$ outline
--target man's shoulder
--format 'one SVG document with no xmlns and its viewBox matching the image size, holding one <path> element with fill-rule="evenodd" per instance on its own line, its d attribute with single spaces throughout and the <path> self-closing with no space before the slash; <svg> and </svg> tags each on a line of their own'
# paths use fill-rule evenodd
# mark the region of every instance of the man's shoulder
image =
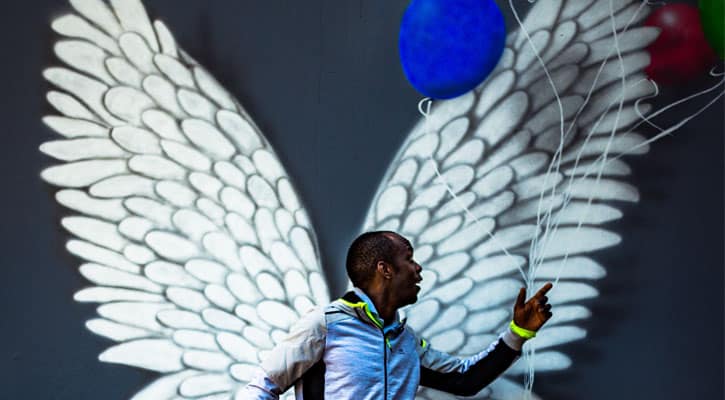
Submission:
<svg viewBox="0 0 725 400">
<path fill-rule="evenodd" d="M 346 300 L 345 296 L 344 296 L 325 305 L 316 305 L 311 307 L 301 314 L 300 320 L 296 323 L 296 327 L 306 330 L 315 330 L 326 331 L 327 327 L 341 321 L 350 320 L 359 320 L 354 308 L 350 306 L 350 299 Z M 358 298 L 351 298 L 360 301 L 362 301 Z"/>
<path fill-rule="evenodd" d="M 315 332 L 324 334 L 326 330 L 325 312 L 326 306 L 314 306 L 307 309 L 307 311 L 302 313 L 300 318 L 293 326 L 290 333 L 299 332 Z"/>
<path fill-rule="evenodd" d="M 349 302 L 345 302 L 343 297 L 332 302 L 325 307 L 324 308 L 324 315 L 327 326 L 330 326 L 342 321 L 359 320 L 355 312 L 355 310 L 350 307 Z"/>
<path fill-rule="evenodd" d="M 355 317 L 351 315 L 346 306 L 338 299 L 326 305 L 317 305 L 310 308 L 305 312 L 302 315 L 297 325 L 306 328 L 307 330 L 314 329 L 320 329 L 325 330 L 327 326 L 336 322 Z"/>
</svg>

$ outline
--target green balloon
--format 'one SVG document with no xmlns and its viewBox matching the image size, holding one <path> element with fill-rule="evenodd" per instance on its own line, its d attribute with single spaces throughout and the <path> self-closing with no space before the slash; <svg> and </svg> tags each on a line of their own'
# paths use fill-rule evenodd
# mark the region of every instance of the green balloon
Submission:
<svg viewBox="0 0 725 400">
<path fill-rule="evenodd" d="M 699 0 L 699 4 L 700 16 L 703 30 L 708 42 L 721 59 L 725 58 L 724 53 L 724 46 L 725 32 L 723 28 L 725 21 L 725 8 L 724 6 L 725 0 Z"/>
</svg>

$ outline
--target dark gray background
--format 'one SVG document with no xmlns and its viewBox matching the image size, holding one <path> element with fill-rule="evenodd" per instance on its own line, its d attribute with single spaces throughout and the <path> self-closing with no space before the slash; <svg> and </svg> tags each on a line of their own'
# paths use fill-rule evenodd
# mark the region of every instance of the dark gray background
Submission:
<svg viewBox="0 0 725 400">
<path fill-rule="evenodd" d="M 152 14 L 167 21 L 182 46 L 208 68 L 237 96 L 267 135 L 291 174 L 316 226 L 325 267 L 335 275 L 333 296 L 343 288 L 342 263 L 347 244 L 357 234 L 376 187 L 402 140 L 418 116 L 416 105 L 420 97 L 405 81 L 397 58 L 397 28 L 406 0 L 253 1 L 189 1 L 157 0 L 147 2 Z M 566 372 L 537 375 L 535 389 L 547 399 L 722 399 L 723 391 L 723 100 L 670 137 L 654 144 L 649 155 L 630 160 L 641 195 L 640 204 L 625 207 L 625 219 L 609 226 L 624 236 L 622 245 L 597 255 L 608 270 L 608 276 L 597 284 L 602 296 L 589 304 L 595 316 L 584 325 L 589 331 L 588 339 L 566 347 L 575 364 Z M 40 143 L 54 136 L 39 120 L 50 109 L 43 98 L 48 85 L 41 80 L 41 69 L 56 62 L 50 50 L 54 39 L 48 22 L 67 8 L 61 0 L 24 2 L 4 9 L 0 26 L 2 86 L 3 155 L 0 166 L 4 185 L 1 262 L 3 278 L 0 341 L 0 399 L 127 399 L 154 376 L 128 367 L 100 364 L 95 357 L 111 343 L 88 332 L 82 324 L 94 314 L 94 306 L 74 303 L 72 294 L 87 284 L 76 271 L 78 263 L 63 250 L 65 236 L 57 224 L 64 211 L 54 203 L 51 189 L 39 180 L 39 171 L 52 162 L 36 150 Z M 686 88 L 664 89 L 661 104 L 713 84 L 713 79 L 704 79 Z M 694 106 L 671 111 L 658 120 L 663 126 L 675 123 L 695 110 Z M 522 9 L 529 3 L 516 1 Z"/>
</svg>

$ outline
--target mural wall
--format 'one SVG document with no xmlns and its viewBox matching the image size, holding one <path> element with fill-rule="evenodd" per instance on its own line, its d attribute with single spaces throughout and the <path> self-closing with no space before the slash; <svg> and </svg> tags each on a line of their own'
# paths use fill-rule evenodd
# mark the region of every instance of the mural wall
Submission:
<svg viewBox="0 0 725 400">
<path fill-rule="evenodd" d="M 667 105 L 718 84 L 720 78 L 703 74 L 682 85 L 661 86 L 659 96 L 648 100 L 654 125 L 623 133 L 640 120 L 632 106 L 619 115 L 606 108 L 585 110 L 576 129 L 596 133 L 590 142 L 572 134 L 557 164 L 558 111 L 524 37 L 511 35 L 499 67 L 478 91 L 447 103 L 436 101 L 427 121 L 417 112 L 420 97 L 406 81 L 397 58 L 397 30 L 406 2 L 278 2 L 146 3 L 152 19 L 159 18 L 168 26 L 139 24 L 138 8 L 120 9 L 117 22 L 99 8 L 78 8 L 92 26 L 71 18 L 55 19 L 54 29 L 65 36 L 90 38 L 99 48 L 73 41 L 58 45 L 50 22 L 71 8 L 56 0 L 36 8 L 12 10 L 3 28 L 7 60 L 5 177 L 8 182 L 4 295 L 3 372 L 14 381 L 4 389 L 14 398 L 129 398 L 145 387 L 151 399 L 168 390 L 193 398 L 235 391 L 248 377 L 250 369 L 306 307 L 340 295 L 347 286 L 343 265 L 347 245 L 363 228 L 392 228 L 410 236 L 426 274 L 423 301 L 409 311 L 412 322 L 437 346 L 461 355 L 473 352 L 500 329 L 523 276 L 534 287 L 546 280 L 558 281 L 551 298 L 561 318 L 539 337 L 540 349 L 519 365 L 481 398 L 520 398 L 524 373 L 536 371 L 535 393 L 545 399 L 722 397 L 723 271 L 722 248 L 723 122 L 722 85 L 684 104 Z M 561 94 L 566 126 L 588 94 L 596 63 L 609 57 L 553 51 L 557 38 L 567 35 L 542 11 L 528 21 L 529 28 L 554 33 L 550 43 L 535 34 Z M 644 66 L 636 59 L 652 30 L 622 38 L 627 102 L 652 95 L 654 87 L 638 88 Z M 509 4 L 499 2 L 510 33 L 519 27 Z M 605 103 L 619 94 L 602 87 L 591 99 Z M 690 118 L 687 123 L 651 144 L 642 142 Z M 638 148 L 599 169 L 603 153 L 614 156 Z M 586 13 L 566 1 L 561 15 Z M 620 77 L 613 66 L 603 74 L 609 85 Z M 595 175 L 580 179 L 579 158 Z M 512 2 L 523 19 L 532 4 Z M 623 8 L 618 15 L 637 20 L 635 8 Z M 66 64 L 86 75 L 47 67 Z M 584 35 L 602 37 L 593 23 Z M 439 322 L 419 316 L 440 314 Z"/>
</svg>

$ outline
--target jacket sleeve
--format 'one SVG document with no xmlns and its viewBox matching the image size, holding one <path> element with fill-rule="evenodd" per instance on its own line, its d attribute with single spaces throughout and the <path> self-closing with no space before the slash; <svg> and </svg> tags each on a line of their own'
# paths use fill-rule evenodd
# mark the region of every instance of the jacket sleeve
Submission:
<svg viewBox="0 0 725 400">
<path fill-rule="evenodd" d="M 507 329 L 484 350 L 470 357 L 461 359 L 431 348 L 426 341 L 418 338 L 418 350 L 420 358 L 421 370 L 420 385 L 462 396 L 473 396 L 493 381 L 514 363 L 520 356 L 524 339 Z"/>
<path fill-rule="evenodd" d="M 323 309 L 316 308 L 304 316 L 294 325 L 286 338 L 275 346 L 262 362 L 258 372 L 245 388 L 245 394 L 244 399 L 253 400 L 277 400 L 279 396 L 292 386 L 308 369 L 321 359 L 324 351 L 326 336 L 326 327 Z"/>
</svg>

